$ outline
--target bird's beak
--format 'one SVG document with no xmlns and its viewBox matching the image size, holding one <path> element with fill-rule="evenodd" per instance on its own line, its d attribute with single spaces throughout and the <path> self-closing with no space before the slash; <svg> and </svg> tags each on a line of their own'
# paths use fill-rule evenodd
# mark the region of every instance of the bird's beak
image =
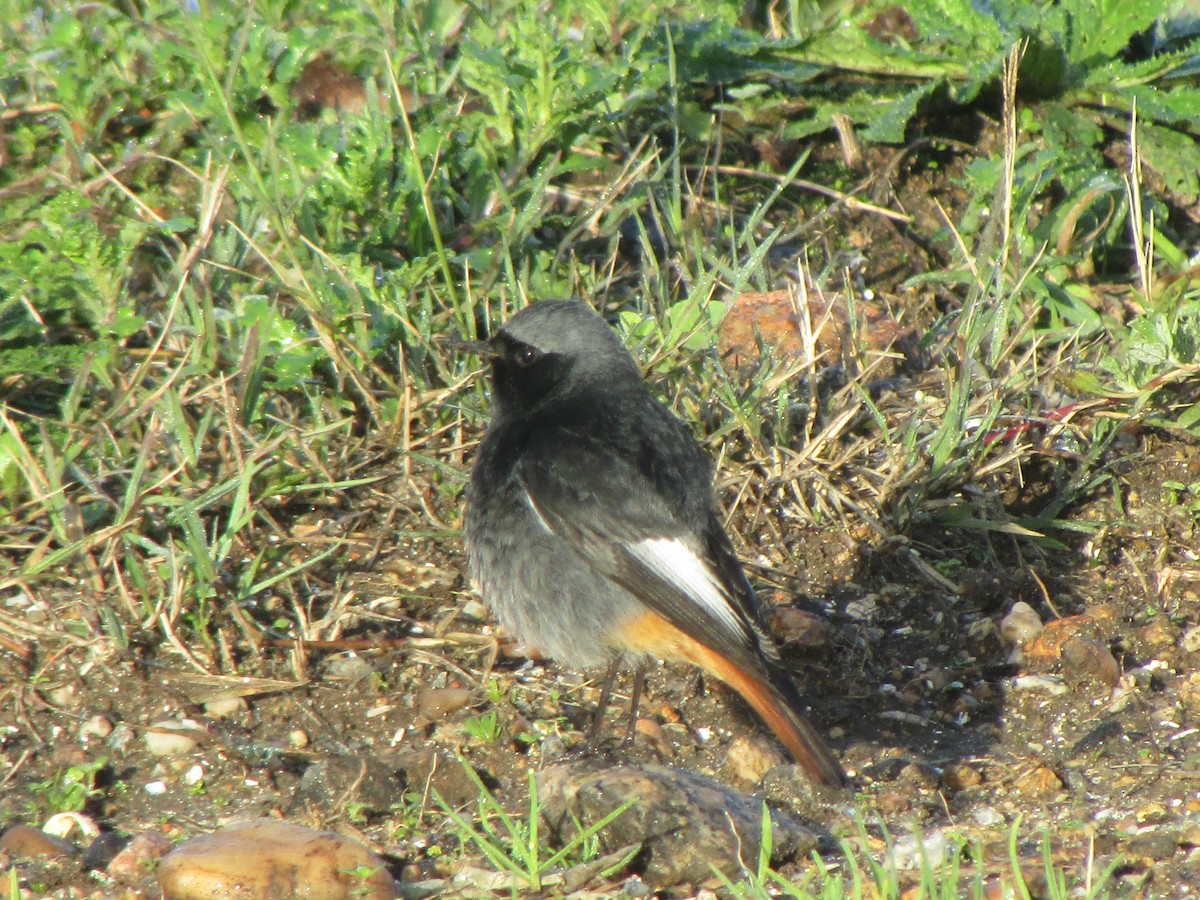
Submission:
<svg viewBox="0 0 1200 900">
<path fill-rule="evenodd" d="M 444 338 L 439 341 L 446 348 L 457 353 L 464 353 L 477 355 L 488 360 L 496 358 L 500 353 L 487 341 L 472 341 L 455 337 L 453 338 Z"/>
</svg>

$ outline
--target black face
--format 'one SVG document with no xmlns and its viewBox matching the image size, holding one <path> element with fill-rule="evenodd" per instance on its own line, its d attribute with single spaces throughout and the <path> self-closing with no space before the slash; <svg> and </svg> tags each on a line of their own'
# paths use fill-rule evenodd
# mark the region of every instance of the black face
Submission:
<svg viewBox="0 0 1200 900">
<path fill-rule="evenodd" d="M 501 331 L 490 342 L 491 349 L 497 354 L 492 361 L 494 390 L 494 400 L 504 412 L 521 412 L 528 411 L 562 384 L 569 368 L 568 358 L 562 354 L 542 351 L 530 344 L 519 341 Z"/>
</svg>

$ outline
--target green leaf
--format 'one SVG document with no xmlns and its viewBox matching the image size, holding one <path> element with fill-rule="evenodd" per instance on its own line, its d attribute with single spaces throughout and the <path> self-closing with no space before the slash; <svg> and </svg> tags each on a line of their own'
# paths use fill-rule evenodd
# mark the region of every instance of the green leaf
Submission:
<svg viewBox="0 0 1200 900">
<path fill-rule="evenodd" d="M 912 89 L 901 97 L 888 103 L 883 114 L 875 118 L 862 135 L 865 140 L 882 143 L 902 143 L 905 139 L 905 135 L 908 123 L 921 107 L 923 103 L 939 86 L 939 81 L 929 81 Z"/>
<path fill-rule="evenodd" d="M 1195 133 L 1200 126 L 1200 90 L 1193 87 L 1180 87 L 1164 90 L 1148 85 L 1137 85 L 1124 88 L 1122 93 L 1136 103 L 1139 116 L 1143 121 L 1150 120 L 1190 129 Z"/>
<path fill-rule="evenodd" d="M 1158 19 L 1166 14 L 1168 4 L 1161 0 L 1065 0 L 1061 4 L 1070 23 L 1066 46 L 1071 63 L 1086 65 L 1108 60 L 1125 50 L 1134 36 L 1149 29 Z"/>
<path fill-rule="evenodd" d="M 1138 132 L 1139 144 L 1144 162 L 1161 177 L 1178 203 L 1191 206 L 1200 198 L 1200 170 L 1197 165 L 1200 158 L 1200 147 L 1194 137 L 1159 125 L 1143 123 Z"/>
</svg>

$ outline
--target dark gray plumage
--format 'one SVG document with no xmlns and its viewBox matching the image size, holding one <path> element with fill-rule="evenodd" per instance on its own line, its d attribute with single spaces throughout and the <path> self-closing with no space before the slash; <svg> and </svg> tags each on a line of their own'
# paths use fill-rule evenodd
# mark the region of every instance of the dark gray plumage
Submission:
<svg viewBox="0 0 1200 900">
<path fill-rule="evenodd" d="M 801 713 L 802 703 L 762 623 L 760 608 L 723 528 L 712 495 L 712 466 L 687 427 L 649 393 L 632 358 L 606 323 L 584 303 L 543 300 L 518 313 L 487 342 L 466 345 L 492 361 L 492 419 L 478 451 L 468 488 L 465 533 L 471 575 L 506 630 L 547 656 L 584 668 L 647 655 L 692 662 L 731 685 L 755 708 L 814 779 L 831 784 L 844 784 L 843 770 Z"/>
</svg>

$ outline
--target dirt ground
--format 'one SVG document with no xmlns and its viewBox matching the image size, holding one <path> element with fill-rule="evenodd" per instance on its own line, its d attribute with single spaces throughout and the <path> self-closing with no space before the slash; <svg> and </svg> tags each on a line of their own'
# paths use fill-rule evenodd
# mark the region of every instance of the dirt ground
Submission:
<svg viewBox="0 0 1200 900">
<path fill-rule="evenodd" d="M 1185 896 L 1200 890 L 1200 643 L 1196 632 L 1200 583 L 1194 514 L 1164 501 L 1163 482 L 1200 479 L 1200 455 L 1192 448 L 1146 433 L 1119 471 L 1122 506 L 1108 496 L 1079 511 L 1080 518 L 1108 523 L 1072 551 L 1032 557 L 993 545 L 1008 564 L 972 566 L 974 548 L 938 535 L 867 549 L 840 533 L 798 531 L 803 570 L 769 573 L 782 587 L 764 591 L 818 721 L 854 776 L 858 800 L 806 796 L 765 785 L 765 794 L 824 835 L 854 837 L 856 809 L 868 817 L 869 852 L 881 853 L 883 829 L 897 842 L 950 830 L 978 841 L 985 872 L 1005 869 L 1009 826 L 1018 821 L 1019 854 L 1035 884 L 1044 832 L 1057 859 L 1076 872 L 1120 858 L 1115 887 L 1124 896 Z M 333 535 L 351 538 L 359 551 L 307 575 L 315 608 L 333 598 L 350 608 L 328 647 L 261 646 L 252 653 L 230 625 L 227 656 L 249 680 L 205 677 L 168 647 L 120 652 L 90 642 L 39 659 L 36 682 L 11 654 L 0 656 L 7 698 L 0 711 L 5 777 L 0 820 L 36 821 L 43 801 L 33 786 L 50 784 L 64 768 L 105 760 L 89 810 L 106 828 L 122 832 L 195 833 L 231 819 L 268 814 L 358 834 L 412 875 L 444 874 L 457 839 L 428 795 L 432 784 L 451 802 L 471 801 L 474 789 L 450 759 L 461 752 L 514 810 L 525 803 L 526 771 L 577 743 L 597 696 L 596 686 L 578 673 L 500 653 L 486 673 L 498 646 L 463 578 L 460 547 L 430 528 L 431 520 L 454 523 L 454 507 L 436 505 L 436 489 L 400 471 L 333 509 L 314 511 L 295 557 L 319 551 Z M 733 693 L 672 666 L 652 671 L 631 756 L 704 772 L 749 790 L 728 752 L 735 741 L 763 731 Z M 140 738 L 146 725 L 187 716 L 205 723 L 205 741 L 182 762 L 155 759 Z M 1017 661 L 1000 625 L 1019 599 L 1049 622 L 1063 618 L 1056 645 L 1030 649 Z M 81 863 L 42 873 L 47 892 L 95 888 Z M 205 711 L 205 700 L 231 691 L 247 697 L 222 719 Z M 1068 659 L 1060 646 L 1071 638 L 1099 658 Z M 97 715 L 118 726 L 105 740 L 88 731 Z M 481 736 L 468 726 L 493 710 L 496 729 Z M 359 762 L 370 758 L 379 782 L 363 788 Z M 263 596 L 253 615 L 288 605 L 281 596 Z M 929 575 L 928 564 L 960 560 L 942 579 Z M 620 735 L 625 716 L 619 706 L 609 712 L 613 734 Z M 536 750 L 520 736 L 557 733 Z M 203 779 L 189 786 L 183 774 L 197 764 Z M 429 750 L 442 758 L 429 780 Z M 1105 669 L 1110 652 L 1120 671 Z"/>
</svg>

